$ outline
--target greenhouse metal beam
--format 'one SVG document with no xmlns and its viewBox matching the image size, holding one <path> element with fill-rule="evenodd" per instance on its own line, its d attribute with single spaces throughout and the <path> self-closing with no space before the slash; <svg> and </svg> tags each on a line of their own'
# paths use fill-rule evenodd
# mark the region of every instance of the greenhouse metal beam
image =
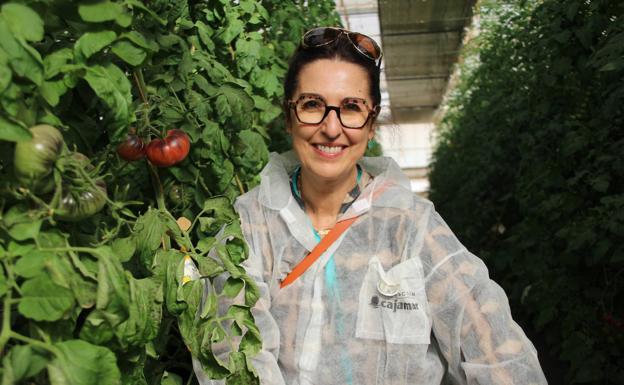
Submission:
<svg viewBox="0 0 624 385">
<path fill-rule="evenodd" d="M 384 55 L 385 70 L 392 120 L 396 123 L 430 122 L 444 95 L 453 66 L 457 60 L 465 29 L 471 20 L 474 0 L 379 0 L 378 5 L 380 25 Z"/>
</svg>

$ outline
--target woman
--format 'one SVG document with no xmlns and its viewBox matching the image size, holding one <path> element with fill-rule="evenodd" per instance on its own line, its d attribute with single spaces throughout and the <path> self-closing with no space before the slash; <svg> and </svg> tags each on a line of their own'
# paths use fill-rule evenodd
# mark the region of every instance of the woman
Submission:
<svg viewBox="0 0 624 385">
<path fill-rule="evenodd" d="M 258 283 L 262 296 L 253 312 L 263 336 L 263 350 L 253 359 L 262 384 L 542 384 L 546 383 L 533 346 L 512 318 L 505 292 L 489 278 L 485 264 L 461 245 L 428 201 L 410 192 L 409 181 L 390 158 L 362 158 L 369 140 L 373 139 L 380 100 L 379 77 L 380 47 L 365 35 L 334 28 L 317 28 L 306 33 L 291 62 L 285 83 L 287 125 L 294 150 L 283 155 L 273 154 L 262 174 L 262 184 L 237 200 L 236 206 L 250 250 L 247 271 Z M 301 263 L 324 236 L 334 239 L 318 259 Z M 343 234 L 331 229 L 340 226 Z"/>
</svg>

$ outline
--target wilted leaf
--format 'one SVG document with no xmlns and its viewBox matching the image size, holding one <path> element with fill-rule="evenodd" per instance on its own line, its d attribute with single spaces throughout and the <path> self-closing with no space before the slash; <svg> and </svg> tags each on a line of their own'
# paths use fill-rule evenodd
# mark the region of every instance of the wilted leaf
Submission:
<svg viewBox="0 0 624 385">
<path fill-rule="evenodd" d="M 115 332 L 119 338 L 120 343 L 123 347 L 143 345 L 155 338 L 158 332 L 162 316 L 162 311 L 163 293 L 161 284 L 150 278 L 139 279 L 130 278 L 130 302 L 128 319 L 115 328 Z"/>
</svg>

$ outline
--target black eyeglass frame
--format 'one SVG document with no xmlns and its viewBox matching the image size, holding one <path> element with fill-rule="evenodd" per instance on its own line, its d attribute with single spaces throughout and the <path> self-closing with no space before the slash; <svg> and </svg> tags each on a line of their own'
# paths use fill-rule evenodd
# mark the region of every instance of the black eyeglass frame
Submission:
<svg viewBox="0 0 624 385">
<path fill-rule="evenodd" d="M 376 64 L 377 68 L 380 68 L 383 55 L 381 48 L 374 39 L 364 34 L 347 30 L 342 28 L 332 27 L 319 27 L 308 30 L 304 34 L 301 43 L 304 48 L 312 48 L 325 46 L 337 41 L 342 34 L 346 34 L 350 43 L 352 44 L 356 51 L 369 59 L 373 60 Z M 315 32 L 328 29 L 340 32 L 335 37 L 320 44 L 310 44 L 305 40 L 309 35 Z M 379 50 L 379 57 L 376 58 L 366 51 L 360 48 L 354 40 L 353 36 L 362 36 L 371 41 L 374 46 Z"/>
<path fill-rule="evenodd" d="M 365 127 L 371 119 L 377 116 L 381 107 L 377 106 L 371 109 L 366 103 L 366 100 L 362 99 L 364 103 L 368 110 L 368 114 L 366 119 L 361 126 L 354 127 L 345 125 L 342 120 L 339 106 L 332 106 L 327 104 L 323 98 L 319 96 L 318 99 L 322 100 L 325 105 L 325 111 L 321 119 L 317 123 L 311 122 L 302 121 L 297 112 L 297 104 L 303 100 L 302 96 L 311 96 L 309 95 L 302 95 L 299 99 L 295 101 L 288 101 L 287 104 L 288 109 L 294 110 L 295 116 L 300 123 L 304 124 L 317 125 L 322 123 L 328 115 L 331 110 L 335 111 L 339 121 L 343 127 L 351 129 L 361 129 Z"/>
</svg>

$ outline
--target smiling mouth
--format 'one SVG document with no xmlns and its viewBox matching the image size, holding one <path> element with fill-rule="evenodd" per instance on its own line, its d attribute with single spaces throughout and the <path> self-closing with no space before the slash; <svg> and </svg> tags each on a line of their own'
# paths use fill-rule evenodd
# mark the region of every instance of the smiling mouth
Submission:
<svg viewBox="0 0 624 385">
<path fill-rule="evenodd" d="M 318 150 L 324 153 L 331 155 L 339 154 L 345 148 L 342 146 L 330 146 L 318 144 L 317 144 L 313 146 Z"/>
</svg>

